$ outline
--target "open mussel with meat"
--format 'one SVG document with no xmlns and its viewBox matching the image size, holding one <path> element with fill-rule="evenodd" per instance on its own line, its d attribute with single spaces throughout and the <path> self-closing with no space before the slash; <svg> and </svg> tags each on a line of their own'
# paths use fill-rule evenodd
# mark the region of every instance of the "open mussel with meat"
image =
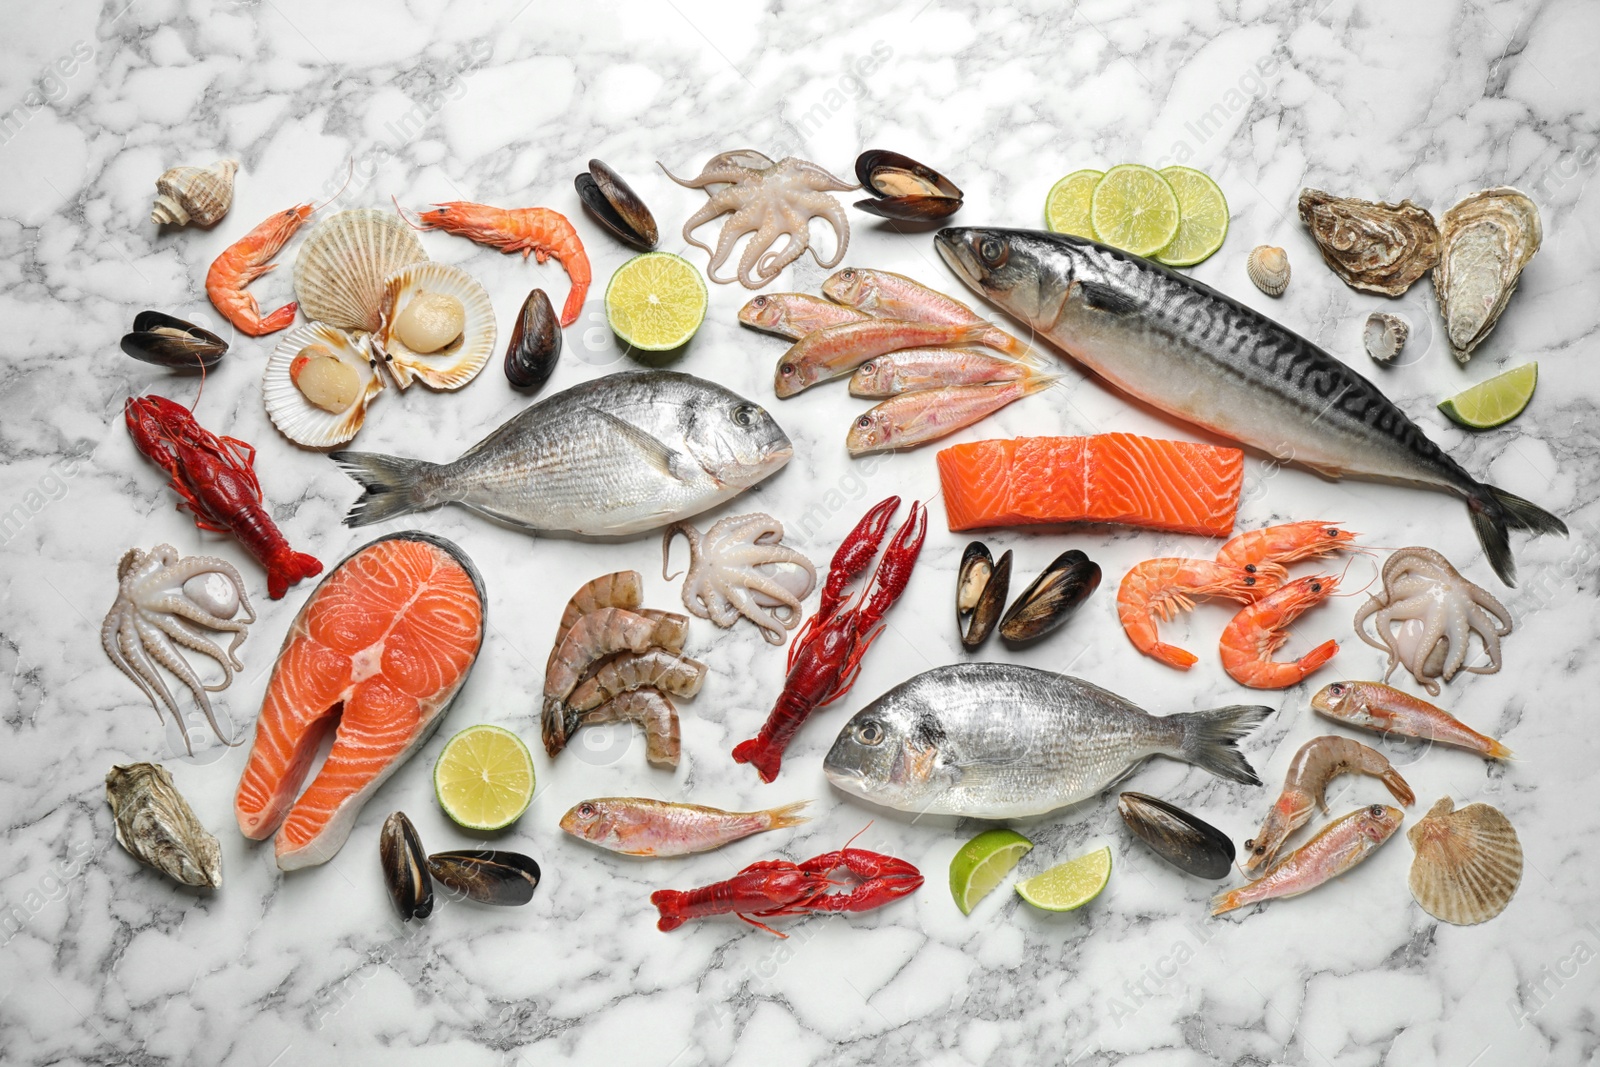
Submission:
<svg viewBox="0 0 1600 1067">
<path fill-rule="evenodd" d="M 1008 594 L 1013 553 L 1008 549 L 996 562 L 982 541 L 973 541 L 965 549 L 958 574 L 957 593 L 957 622 L 963 648 L 969 651 L 976 650 L 988 638 L 1003 614 Z"/>
<path fill-rule="evenodd" d="M 963 193 L 953 182 L 935 170 L 902 154 L 886 150 L 868 150 L 856 159 L 855 169 L 858 180 L 872 198 L 856 202 L 855 207 L 868 213 L 895 220 L 916 222 L 940 220 L 954 214 L 963 205 Z"/>
<path fill-rule="evenodd" d="M 654 250 L 658 241 L 658 229 L 652 213 L 627 183 L 613 170 L 598 159 L 590 159 L 589 170 L 575 176 L 574 184 L 580 199 L 591 215 L 606 229 L 621 241 L 646 252 Z"/>
<path fill-rule="evenodd" d="M 1009 642 L 1026 642 L 1042 637 L 1063 625 L 1071 614 L 1099 586 L 1102 576 L 1100 567 L 1080 550 L 1068 550 L 1056 558 L 1016 599 L 1000 621 L 1000 635 Z"/>
<path fill-rule="evenodd" d="M 380 858 L 388 891 L 403 920 L 422 919 L 431 914 L 433 906 L 433 893 L 426 855 L 414 826 L 403 812 L 396 811 L 389 815 L 380 832 Z"/>
<path fill-rule="evenodd" d="M 546 293 L 537 287 L 531 291 L 522 306 L 510 337 L 503 364 L 505 376 L 514 388 L 534 391 L 542 388 L 554 371 L 560 355 L 563 341 L 559 319 Z"/>
<path fill-rule="evenodd" d="M 189 322 L 158 311 L 146 310 L 135 316 L 132 330 L 121 338 L 122 351 L 140 361 L 177 370 L 208 370 L 216 365 L 229 348 L 227 342 L 212 332 Z"/>
<path fill-rule="evenodd" d="M 1180 808 L 1154 797 L 1135 792 L 1123 792 L 1119 797 L 1118 810 L 1128 828 L 1163 859 L 1186 872 L 1202 878 L 1221 879 L 1229 875 L 1235 856 L 1235 848 L 1230 838 L 1221 831 Z"/>
<path fill-rule="evenodd" d="M 496 850 L 464 850 L 435 853 L 427 858 L 427 867 L 432 876 L 444 886 L 477 902 L 501 906 L 518 906 L 529 902 L 540 879 L 540 869 L 536 861 L 520 853 Z"/>
</svg>

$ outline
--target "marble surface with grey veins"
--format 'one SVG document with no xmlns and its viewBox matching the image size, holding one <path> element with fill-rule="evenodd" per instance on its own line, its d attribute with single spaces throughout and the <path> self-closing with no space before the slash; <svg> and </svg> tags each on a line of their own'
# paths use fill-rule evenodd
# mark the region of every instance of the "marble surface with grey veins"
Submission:
<svg viewBox="0 0 1600 1067">
<path fill-rule="evenodd" d="M 0 45 L 0 383 L 0 664 L 9 678 L 0 741 L 0 1062 L 34 1063 L 744 1064 L 1582 1064 L 1600 1047 L 1600 810 L 1595 803 L 1596 586 L 1599 215 L 1593 190 L 1600 91 L 1591 62 L 1600 11 L 1584 2 L 1053 3 L 485 4 L 69 2 L 11 6 Z M 1404 838 L 1315 894 L 1209 920 L 1209 885 L 1166 867 L 1121 827 L 1111 794 L 1017 827 L 1036 842 L 1022 876 L 1108 843 L 1115 869 L 1105 894 L 1075 914 L 1033 911 L 1006 885 L 963 917 L 945 887 L 950 857 L 981 824 L 873 811 L 828 788 L 819 764 L 840 723 L 862 703 L 917 671 L 961 659 L 949 602 L 964 537 L 945 530 L 932 448 L 853 463 L 842 438 L 863 405 L 837 384 L 777 402 L 769 383 L 782 342 L 736 324 L 746 290 L 713 285 L 706 323 L 676 364 L 764 403 L 795 439 L 795 460 L 721 513 L 766 510 L 820 563 L 869 504 L 892 493 L 933 502 L 924 558 L 851 694 L 804 726 L 772 786 L 728 758 L 779 692 L 783 656 L 751 629 L 694 624 L 688 651 L 712 670 L 701 696 L 683 704 L 684 761 L 676 774 L 648 768 L 640 740 L 621 727 L 588 729 L 558 761 L 536 754 L 539 788 L 529 813 L 495 842 L 535 855 L 546 876 L 530 906 L 499 910 L 459 902 L 403 927 L 383 893 L 375 844 L 385 814 L 404 808 L 432 849 L 473 846 L 434 803 L 429 769 L 450 732 L 489 721 L 536 739 L 535 696 L 562 600 L 586 577 L 627 566 L 645 572 L 649 604 L 673 605 L 653 535 L 609 544 L 527 537 L 450 508 L 414 518 L 469 551 L 488 583 L 491 635 L 447 727 L 379 791 L 332 863 L 286 875 L 236 831 L 230 805 L 246 749 L 203 745 L 193 758 L 107 660 L 96 637 L 124 550 L 164 542 L 239 565 L 262 615 L 242 649 L 247 671 L 216 701 L 229 728 L 248 739 L 278 644 L 308 588 L 268 602 L 261 572 L 233 541 L 197 531 L 120 424 L 123 400 L 150 391 L 193 403 L 198 382 L 125 358 L 116 343 L 137 311 L 152 307 L 218 326 L 201 284 L 210 260 L 269 213 L 339 195 L 327 210 L 451 200 L 552 207 L 575 220 L 597 281 L 549 390 L 633 365 L 604 323 L 604 282 L 630 254 L 581 213 L 571 179 L 594 156 L 624 173 L 658 215 L 665 248 L 705 265 L 677 231 L 705 198 L 666 179 L 743 146 L 810 159 L 845 174 L 862 148 L 889 147 L 940 167 L 967 192 L 958 222 L 1037 226 L 1050 185 L 1075 168 L 1186 162 L 1216 177 L 1233 211 L 1227 244 L 1192 274 L 1279 319 L 1363 370 L 1472 472 L 1565 516 L 1571 538 L 1517 539 L 1518 589 L 1496 586 L 1455 499 L 1248 461 L 1240 528 L 1306 518 L 1344 521 L 1375 551 L 1352 562 L 1344 587 L 1360 591 L 1386 549 L 1427 544 L 1502 596 L 1517 618 L 1500 674 L 1458 679 L 1440 702 L 1517 752 L 1503 767 L 1454 751 L 1379 741 L 1419 794 L 1407 826 L 1441 795 L 1500 806 L 1516 825 L 1528 860 L 1520 891 L 1505 914 L 1478 928 L 1438 924 L 1410 900 Z M 1527 190 L 1541 210 L 1546 239 L 1498 328 L 1463 369 L 1450 358 L 1427 282 L 1394 301 L 1350 291 L 1322 266 L 1292 207 L 1302 186 L 1444 209 L 1473 190 L 1505 183 Z M 1207 540 L 1095 528 L 998 531 L 987 539 L 1029 577 L 1069 546 L 1098 559 L 1108 581 L 1063 631 L 1027 651 L 990 646 L 983 656 L 1073 672 L 1164 713 L 1242 700 L 1209 648 L 1229 615 L 1211 604 L 1168 629 L 1202 658 L 1183 674 L 1136 655 L 1114 619 L 1115 583 L 1143 558 L 1213 553 Z M 658 933 L 649 893 L 716 881 L 759 857 L 804 858 L 841 845 L 871 823 L 861 842 L 915 862 L 929 879 L 915 896 L 874 913 L 783 921 L 786 942 L 727 917 Z M 332 563 L 373 534 L 340 525 L 356 487 L 323 456 L 286 443 L 263 414 L 259 374 L 272 343 L 224 331 L 234 348 L 204 384 L 199 420 L 253 443 L 270 511 L 294 544 Z M 1265 696 L 1279 711 L 1243 746 L 1268 786 L 1251 789 L 1163 760 L 1136 771 L 1129 786 L 1183 805 L 1242 841 L 1253 831 L 1299 745 L 1333 728 L 1306 705 L 1324 680 L 1381 675 L 1382 657 L 1352 637 L 1357 591 L 1303 617 L 1288 651 L 1339 638 L 1338 659 L 1301 687 Z M 692 859 L 633 861 L 564 838 L 556 819 L 580 798 L 629 793 L 743 808 L 812 799 L 813 822 Z M 140 867 L 114 844 L 101 782 L 112 763 L 160 759 L 224 849 L 219 892 L 185 890 Z M 525 405 L 493 366 L 461 393 L 389 392 L 374 407 L 359 446 L 444 460 Z M 1196 437 L 1069 369 L 1061 385 L 955 438 L 1114 431 Z M 154 178 L 169 165 L 239 159 L 234 209 L 215 229 L 160 232 L 148 221 Z M 425 250 L 484 281 L 504 332 L 531 286 L 565 297 L 562 271 L 428 233 Z M 1468 434 L 1434 409 L 1440 398 L 1528 359 L 1542 371 L 1531 407 L 1503 429 Z M 855 212 L 847 263 L 899 271 L 957 293 L 929 238 Z M 1376 368 L 1361 351 L 1360 323 L 1375 309 L 1398 310 L 1414 327 L 1400 366 Z M 1260 242 L 1287 248 L 1294 280 L 1278 301 L 1249 287 L 1243 261 Z M 1333 813 L 1388 798 L 1375 780 L 1340 778 Z M 287 266 L 252 286 L 265 308 L 293 299 Z M 807 258 L 771 288 L 813 291 L 825 275 Z"/>
</svg>

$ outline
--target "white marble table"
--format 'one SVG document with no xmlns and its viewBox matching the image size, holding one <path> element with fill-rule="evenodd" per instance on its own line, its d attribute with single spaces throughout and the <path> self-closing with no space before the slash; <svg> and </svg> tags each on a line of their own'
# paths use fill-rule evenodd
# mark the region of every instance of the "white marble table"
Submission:
<svg viewBox="0 0 1600 1067">
<path fill-rule="evenodd" d="M 1600 224 L 1591 192 L 1600 101 L 1591 65 L 1597 13 L 1585 4 L 1003 5 L 953 3 L 728 5 L 261 3 L 116 3 L 17 6 L 0 45 L 0 318 L 8 325 L 0 425 L 5 532 L 0 661 L 11 681 L 0 729 L 0 1062 L 21 1063 L 776 1063 L 1505 1064 L 1586 1062 L 1599 1042 L 1595 770 L 1596 373 Z M 243 648 L 247 672 L 217 703 L 247 736 L 279 641 L 307 589 L 267 602 L 259 569 L 230 541 L 196 531 L 121 427 L 122 400 L 148 390 L 192 401 L 195 383 L 125 358 L 115 343 L 137 310 L 152 307 L 216 324 L 201 283 L 210 259 L 267 213 L 334 194 L 357 162 L 340 207 L 462 199 L 554 206 L 578 222 L 598 279 L 550 391 L 629 365 L 603 323 L 603 281 L 629 254 L 580 213 L 571 178 L 593 156 L 621 170 L 656 211 L 668 250 L 702 195 L 670 184 L 654 163 L 692 174 L 711 153 L 746 146 L 801 155 L 844 174 L 862 147 L 892 147 L 944 168 L 967 190 L 960 222 L 1036 226 L 1049 184 L 1076 167 L 1185 160 L 1214 174 L 1232 203 L 1232 235 L 1196 276 L 1272 314 L 1364 369 L 1473 472 L 1563 514 L 1574 536 L 1516 543 L 1523 582 L 1503 595 L 1518 619 L 1503 673 L 1453 683 L 1446 703 L 1518 752 L 1504 768 L 1456 752 L 1389 746 L 1424 807 L 1443 794 L 1500 805 L 1520 830 L 1528 862 L 1520 894 L 1501 918 L 1475 929 L 1436 924 L 1410 901 L 1404 840 L 1316 894 L 1211 922 L 1207 885 L 1163 865 L 1121 828 L 1111 795 L 1020 827 L 1037 841 L 1023 874 L 1109 842 L 1117 868 L 1107 892 L 1081 913 L 1044 915 L 1004 888 L 963 918 L 944 887 L 948 860 L 979 825 L 874 812 L 827 787 L 819 759 L 850 710 L 916 671 L 959 659 L 949 600 L 964 537 L 944 529 L 932 449 L 852 463 L 842 437 L 860 404 L 835 385 L 780 403 L 768 384 L 780 342 L 736 325 L 745 290 L 713 285 L 708 320 L 679 365 L 768 405 L 797 444 L 789 468 L 723 511 L 769 510 L 821 561 L 869 503 L 892 493 L 935 501 L 925 557 L 851 695 L 804 727 L 772 787 L 727 757 L 776 696 L 783 658 L 752 630 L 695 625 L 689 649 L 713 670 L 701 696 L 683 705 L 684 763 L 675 775 L 646 768 L 640 741 L 621 728 L 590 729 L 554 763 L 539 755 L 534 806 L 502 842 L 538 857 L 546 878 L 527 908 L 451 907 L 404 928 L 385 899 L 373 843 L 386 812 L 408 810 L 432 848 L 471 846 L 433 802 L 428 770 L 449 732 L 476 721 L 500 723 L 535 739 L 535 693 L 561 601 L 585 577 L 630 565 L 647 574 L 649 603 L 672 606 L 654 536 L 611 545 L 526 537 L 449 508 L 414 521 L 463 545 L 487 578 L 492 633 L 443 731 L 382 789 L 333 863 L 285 876 L 234 827 L 230 804 L 244 749 L 182 755 L 95 639 L 124 549 L 164 542 L 239 563 L 262 614 Z M 1444 208 L 1469 191 L 1506 182 L 1527 190 L 1542 210 L 1547 239 L 1496 333 L 1464 370 L 1448 358 L 1426 282 L 1396 303 L 1418 329 L 1401 367 L 1373 370 L 1358 346 L 1361 319 L 1387 302 L 1349 290 L 1322 267 L 1292 208 L 1301 185 Z M 753 859 L 834 849 L 872 820 L 866 841 L 920 865 L 929 883 L 909 900 L 871 914 L 790 922 L 785 942 L 729 919 L 658 933 L 648 893 L 720 879 Z M 1240 698 L 1212 655 L 1184 676 L 1139 657 L 1117 630 L 1111 589 L 1129 565 L 1160 553 L 1211 553 L 1214 543 L 1124 530 L 996 532 L 1029 577 L 1065 547 L 1082 547 L 1104 566 L 1108 582 L 1063 632 L 1027 651 L 986 654 L 1083 675 L 1163 712 Z M 241 338 L 205 386 L 201 421 L 254 442 L 271 511 L 294 543 L 331 563 L 370 538 L 338 523 L 357 490 L 325 457 L 289 446 L 264 417 L 257 383 L 269 342 Z M 1251 459 L 1240 526 L 1303 518 L 1341 519 L 1377 549 L 1429 544 L 1496 589 L 1456 500 L 1275 468 Z M 736 807 L 812 798 L 813 823 L 686 861 L 630 861 L 564 838 L 555 820 L 582 797 L 636 793 Z M 1132 780 L 1246 838 L 1300 743 L 1329 729 L 1305 703 L 1324 679 L 1377 676 L 1382 657 L 1352 639 L 1348 598 L 1305 617 L 1290 650 L 1340 637 L 1340 657 L 1312 682 L 1268 698 L 1281 710 L 1244 746 L 1269 786 L 1248 789 L 1160 760 Z M 113 843 L 101 782 L 111 763 L 162 758 L 223 847 L 226 886 L 216 894 L 182 890 L 137 865 Z M 523 405 L 493 367 L 459 395 L 385 395 L 359 440 L 363 447 L 446 459 Z M 1192 436 L 1070 371 L 1065 384 L 956 438 L 1117 430 Z M 153 180 L 169 164 L 242 161 L 234 212 L 215 231 L 158 233 L 147 220 Z M 1438 398 L 1528 358 L 1541 361 L 1539 395 L 1514 424 L 1477 436 L 1447 424 Z M 426 250 L 484 280 L 504 328 L 532 284 L 565 295 L 560 271 L 427 234 Z M 849 262 L 902 271 L 955 292 L 926 235 L 905 235 L 855 212 Z M 1244 255 L 1263 241 L 1288 248 L 1295 279 L 1276 303 L 1244 281 Z M 1173 632 L 1197 648 L 1214 639 L 1227 610 L 1206 606 Z M 1374 780 L 1339 780 L 1335 810 L 1385 798 Z M 254 285 L 266 308 L 291 298 L 287 268 Z M 824 275 L 807 259 L 773 289 L 814 289 Z"/>
</svg>

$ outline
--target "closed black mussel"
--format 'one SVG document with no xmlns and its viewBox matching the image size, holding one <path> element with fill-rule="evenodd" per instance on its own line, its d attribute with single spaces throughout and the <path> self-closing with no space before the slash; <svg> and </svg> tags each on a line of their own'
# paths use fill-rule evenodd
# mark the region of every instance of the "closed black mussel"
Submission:
<svg viewBox="0 0 1600 1067">
<path fill-rule="evenodd" d="M 1159 799 L 1136 792 L 1124 792 L 1119 797 L 1118 810 L 1128 827 L 1158 855 L 1186 872 L 1202 878 L 1223 879 L 1230 873 L 1235 857 L 1235 849 L 1231 839 L 1216 828 L 1179 808 Z"/>
<path fill-rule="evenodd" d="M 217 335 L 184 320 L 156 311 L 149 310 L 138 313 L 134 321 L 132 331 L 121 338 L 121 347 L 126 354 L 145 362 L 177 370 L 192 370 L 209 369 L 216 365 L 228 349 L 228 344 Z"/>
<path fill-rule="evenodd" d="M 953 215 L 963 204 L 963 193 L 955 184 L 933 169 L 901 154 L 885 150 L 870 150 L 861 154 L 856 161 L 857 179 L 873 198 L 854 203 L 858 209 L 883 217 L 904 221 L 935 221 Z"/>
<path fill-rule="evenodd" d="M 657 225 L 649 209 L 620 176 L 600 161 L 591 159 L 588 172 L 578 174 L 573 181 L 583 205 L 606 229 L 619 239 L 644 251 L 654 250 L 658 240 Z"/>
<path fill-rule="evenodd" d="M 547 382 L 555 368 L 561 352 L 563 339 L 559 319 L 543 289 L 533 289 L 524 301 L 511 334 L 504 360 L 504 375 L 513 386 L 523 389 L 538 390 Z"/>
<path fill-rule="evenodd" d="M 1079 550 L 1070 550 L 1060 555 L 1018 597 L 1005 614 L 1000 624 L 1000 634 L 1006 640 L 1016 642 L 1030 641 L 1046 635 L 1061 626 L 1071 614 L 1101 583 L 1100 567 Z"/>
<path fill-rule="evenodd" d="M 993 561 L 986 545 L 979 541 L 972 541 L 964 552 L 958 578 L 957 605 L 958 628 L 963 648 L 969 651 L 977 649 L 989 636 L 1003 612 L 1008 594 L 1013 554 L 1008 549 L 997 562 Z"/>
<path fill-rule="evenodd" d="M 428 873 L 426 856 L 415 828 L 403 813 L 396 811 L 387 818 L 380 833 L 380 857 L 387 888 L 403 920 L 426 918 L 431 913 L 433 905 L 432 883 Z"/>
<path fill-rule="evenodd" d="M 480 903 L 504 906 L 524 905 L 530 900 L 540 879 L 540 868 L 533 859 L 520 853 L 491 850 L 463 850 L 459 851 L 434 853 L 427 858 L 428 869 L 434 878 L 450 889 Z"/>
</svg>

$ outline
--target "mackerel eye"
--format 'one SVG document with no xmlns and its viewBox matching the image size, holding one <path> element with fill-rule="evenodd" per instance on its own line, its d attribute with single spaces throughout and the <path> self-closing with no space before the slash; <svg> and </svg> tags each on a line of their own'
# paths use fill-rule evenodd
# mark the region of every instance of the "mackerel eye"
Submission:
<svg viewBox="0 0 1600 1067">
<path fill-rule="evenodd" d="M 882 742 L 885 732 L 881 724 L 873 720 L 868 720 L 859 725 L 856 730 L 856 737 L 859 742 L 868 746 L 876 746 Z"/>
<path fill-rule="evenodd" d="M 1006 242 L 998 238 L 990 236 L 982 239 L 978 244 L 977 251 L 980 257 L 989 268 L 997 268 L 1003 265 L 1008 257 L 1009 249 Z"/>
</svg>

